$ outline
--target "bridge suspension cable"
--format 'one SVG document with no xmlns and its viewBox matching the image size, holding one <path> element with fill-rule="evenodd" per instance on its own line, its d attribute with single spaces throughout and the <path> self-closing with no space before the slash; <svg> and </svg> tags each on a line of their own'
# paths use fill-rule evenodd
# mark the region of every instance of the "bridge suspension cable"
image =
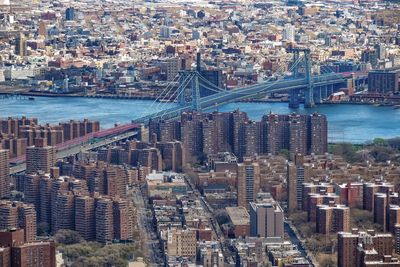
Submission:
<svg viewBox="0 0 400 267">
<path fill-rule="evenodd" d="M 145 110 L 145 114 L 149 113 L 147 112 L 153 109 L 158 110 L 160 102 L 164 101 L 160 98 L 162 97 L 164 98 L 165 96 L 169 94 L 169 93 L 172 89 L 177 84 L 179 77 L 179 75 L 176 75 L 167 85 L 162 91 L 150 105 Z M 142 113 L 143 115 L 143 112 Z"/>
<path fill-rule="evenodd" d="M 320 66 L 320 72 L 323 71 L 326 73 L 336 73 L 336 72 L 331 66 L 327 65 L 322 65 L 324 66 Z"/>
<path fill-rule="evenodd" d="M 166 102 L 166 101 L 170 101 L 172 100 L 175 93 L 177 93 L 176 97 L 174 98 L 176 99 L 182 94 L 185 92 L 185 88 L 186 88 L 193 77 L 195 75 L 191 74 L 186 76 L 186 77 L 175 92 L 167 99 L 164 97 L 162 101 L 164 101 L 162 104 L 165 106 L 170 102 Z M 186 106 L 182 107 L 176 107 L 168 109 L 162 109 L 159 111 L 156 110 L 156 112 L 150 115 L 147 115 L 138 119 L 140 121 L 145 121 L 151 118 L 152 117 L 160 117 L 164 116 L 167 112 L 176 111 L 174 112 L 182 111 L 188 108 L 189 107 Z M 180 90 L 178 89 L 181 88 Z"/>
<path fill-rule="evenodd" d="M 202 81 L 212 88 L 214 88 L 215 91 L 219 91 L 219 92 L 223 91 L 227 91 L 224 89 L 219 87 L 208 80 L 198 72 L 196 71 L 197 74 L 200 80 Z M 203 84 L 202 84 L 203 86 L 205 85 Z"/>
<path fill-rule="evenodd" d="M 250 97 L 252 96 L 260 93 L 259 91 L 255 93 L 249 95 L 249 93 L 248 92 L 238 91 L 244 89 L 242 88 L 237 88 L 239 89 L 229 90 L 221 90 L 224 92 L 229 95 L 245 95 Z M 291 71 L 302 61 L 303 57 L 299 57 L 290 68 L 289 71 Z M 282 80 L 278 79 L 274 81 L 273 81 L 266 86 L 268 87 L 263 88 L 263 91 L 271 87 L 280 81 Z M 259 84 L 256 84 L 252 86 L 249 87 L 253 88 L 255 86 L 259 86 L 263 84 L 265 84 L 271 81 L 272 79 L 272 77 L 267 80 Z M 282 71 L 284 70 L 285 65 L 281 65 L 277 72 Z M 222 91 L 218 91 L 211 88 L 206 88 L 208 89 L 215 92 L 220 92 Z"/>
<path fill-rule="evenodd" d="M 179 81 L 179 75 L 177 74 L 173 79 L 172 81 L 168 83 L 167 87 L 161 92 L 155 101 L 153 101 L 152 106 L 149 107 L 154 109 L 158 110 L 159 106 L 163 104 L 163 101 L 165 101 L 165 99 L 172 91 Z M 155 107 L 154 105 L 155 103 Z"/>
<path fill-rule="evenodd" d="M 185 93 L 185 89 L 189 84 L 196 74 L 195 71 L 194 73 L 190 73 L 185 79 L 179 87 L 181 87 L 181 89 L 180 90 L 176 90 L 170 97 L 168 101 L 171 101 L 175 96 L 175 101 L 177 98 L 178 100 L 180 96 Z M 168 110 L 167 109 L 163 109 L 165 110 L 162 110 L 161 118 L 166 114 Z M 176 96 L 173 95 L 176 93 Z"/>
</svg>

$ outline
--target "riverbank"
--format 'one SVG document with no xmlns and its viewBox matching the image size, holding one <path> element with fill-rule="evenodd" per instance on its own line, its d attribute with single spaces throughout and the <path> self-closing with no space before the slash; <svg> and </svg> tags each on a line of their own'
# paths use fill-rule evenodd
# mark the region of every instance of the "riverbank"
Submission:
<svg viewBox="0 0 400 267">
<path fill-rule="evenodd" d="M 96 94 L 90 95 L 86 95 L 82 92 L 76 93 L 66 93 L 62 94 L 58 93 L 38 91 L 23 91 L 21 87 L 20 90 L 14 92 L 6 91 L 0 91 L 0 96 L 4 96 L 8 95 L 11 97 L 17 96 L 38 97 L 43 97 L 62 98 L 66 97 L 71 98 L 89 98 L 123 100 L 156 100 L 158 103 L 157 97 L 153 96 L 148 96 L 116 95 Z M 316 105 L 327 105 L 325 104 L 334 105 L 363 105 L 382 106 L 386 106 L 393 107 L 397 109 L 400 108 L 400 103 L 374 102 L 347 101 L 346 101 L 326 101 Z M 287 98 L 283 97 L 282 98 L 254 99 L 244 99 L 237 102 L 244 103 L 288 103 L 289 101 Z M 168 101 L 163 101 L 163 103 L 168 103 Z"/>
<path fill-rule="evenodd" d="M 327 115 L 328 121 L 329 143 L 336 143 L 347 142 L 355 144 L 362 144 L 377 137 L 390 138 L 400 135 L 400 110 L 392 107 L 378 107 L 371 105 L 347 104 L 325 104 L 306 109 L 302 106 L 298 109 L 290 109 L 287 103 L 283 102 L 260 103 L 236 102 L 214 109 L 223 112 L 228 112 L 238 109 L 247 113 L 250 119 L 259 120 L 266 114 L 271 112 L 279 114 L 288 114 L 294 112 L 305 114 L 316 112 Z M 27 99 L 0 99 L 0 117 L 19 116 L 37 117 L 43 123 L 56 123 L 73 119 L 80 119 L 87 118 L 100 121 L 104 128 L 112 127 L 116 123 L 128 123 L 137 118 L 169 108 L 176 107 L 177 103 L 155 102 L 151 100 L 145 100 L 98 98 L 81 97 L 77 96 L 71 97 L 40 97 L 36 96 L 34 102 Z"/>
<path fill-rule="evenodd" d="M 62 98 L 66 97 L 71 98 L 77 98 L 75 97 L 84 98 L 82 97 L 91 98 L 98 98 L 117 99 L 121 99 L 142 100 L 154 100 L 157 98 L 150 96 L 138 96 L 116 95 L 85 95 L 82 93 L 61 94 L 57 93 L 45 92 L 40 92 L 31 91 L 27 92 L 20 92 L 14 93 L 0 92 L 0 95 L 7 96 L 7 95 L 11 97 L 16 96 L 38 97 L 49 97 L 58 98 L 56 97 Z"/>
</svg>

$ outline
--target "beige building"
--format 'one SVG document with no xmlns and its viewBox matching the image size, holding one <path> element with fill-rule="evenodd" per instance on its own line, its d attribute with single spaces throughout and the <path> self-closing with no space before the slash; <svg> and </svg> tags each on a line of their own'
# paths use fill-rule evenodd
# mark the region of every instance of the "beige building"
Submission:
<svg viewBox="0 0 400 267">
<path fill-rule="evenodd" d="M 266 198 L 260 199 L 256 202 L 250 202 L 250 235 L 268 238 L 284 238 L 284 213 L 280 205 L 270 196 Z"/>
<path fill-rule="evenodd" d="M 192 258 L 196 258 L 196 246 L 197 242 L 196 237 L 196 231 L 188 229 L 169 229 L 167 233 L 167 248 L 168 256 L 175 256 Z"/>
</svg>

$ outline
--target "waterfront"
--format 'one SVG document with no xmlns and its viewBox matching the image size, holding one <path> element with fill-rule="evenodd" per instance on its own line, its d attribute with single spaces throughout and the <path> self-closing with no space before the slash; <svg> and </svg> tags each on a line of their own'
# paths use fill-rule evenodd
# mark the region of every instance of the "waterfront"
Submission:
<svg viewBox="0 0 400 267">
<path fill-rule="evenodd" d="M 164 108 L 171 107 L 177 104 L 167 103 L 157 103 L 151 106 L 152 101 L 144 100 L 128 100 L 83 98 L 77 97 L 70 98 L 66 97 L 36 97 L 34 101 L 27 100 L 7 99 L 0 100 L 0 117 L 17 116 L 22 116 L 37 117 L 41 123 L 56 123 L 72 119 L 80 119 L 87 118 L 100 121 L 103 128 L 112 127 L 114 123 L 126 123 L 134 119 Z M 327 105 L 323 105 L 307 110 L 301 108 L 296 112 L 303 113 L 307 113 L 318 112 L 327 115 L 329 124 L 329 142 L 342 142 L 363 143 L 376 137 L 390 138 L 391 137 L 400 136 L 400 109 L 394 109 L 391 107 L 378 107 L 370 105 L 348 105 L 350 104 L 336 105 L 331 104 Z M 251 119 L 258 120 L 265 114 L 271 112 L 285 114 L 296 111 L 288 108 L 287 103 L 248 103 L 243 102 L 228 104 L 219 109 L 221 111 L 231 111 L 237 108 L 248 113 Z"/>
</svg>

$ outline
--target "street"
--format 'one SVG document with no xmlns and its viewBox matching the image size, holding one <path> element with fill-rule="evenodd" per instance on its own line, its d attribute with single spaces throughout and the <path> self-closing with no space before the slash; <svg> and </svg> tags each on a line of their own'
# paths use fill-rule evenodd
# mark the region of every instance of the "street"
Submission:
<svg viewBox="0 0 400 267">
<path fill-rule="evenodd" d="M 158 239 L 153 226 L 151 213 L 148 213 L 149 210 L 146 207 L 145 200 L 142 192 L 139 187 L 135 187 L 131 189 L 132 197 L 136 207 L 137 213 L 137 224 L 139 229 L 142 246 L 142 250 L 146 257 L 149 261 L 149 266 L 159 266 L 164 264 L 163 256 L 160 248 Z"/>
</svg>

